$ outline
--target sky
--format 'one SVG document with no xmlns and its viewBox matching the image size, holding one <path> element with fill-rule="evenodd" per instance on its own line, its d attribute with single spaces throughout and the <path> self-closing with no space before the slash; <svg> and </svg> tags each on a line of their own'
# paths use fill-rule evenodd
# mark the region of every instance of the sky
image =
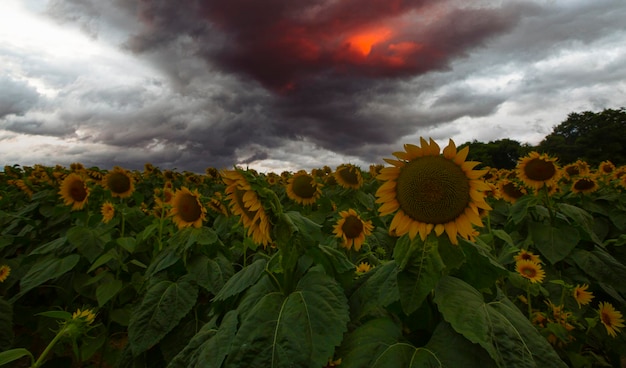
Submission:
<svg viewBox="0 0 626 368">
<path fill-rule="evenodd" d="M 458 145 L 470 141 L 486 142 L 508 138 L 535 146 L 571 113 L 626 107 L 626 1 L 622 0 L 197 0 L 1 0 L 0 5 L 0 165 L 64 165 L 79 162 L 88 167 L 142 169 L 146 162 L 163 169 L 203 173 L 207 167 L 228 168 L 238 165 L 264 172 L 295 171 L 351 163 L 366 169 L 372 164 L 381 164 L 406 143 L 419 144 L 419 137 L 432 138 L 444 147 L 451 138 Z"/>
</svg>

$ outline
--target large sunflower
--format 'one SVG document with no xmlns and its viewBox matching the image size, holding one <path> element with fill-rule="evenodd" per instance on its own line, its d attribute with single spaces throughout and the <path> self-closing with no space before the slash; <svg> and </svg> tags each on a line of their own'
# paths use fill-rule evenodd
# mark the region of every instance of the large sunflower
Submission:
<svg viewBox="0 0 626 368">
<path fill-rule="evenodd" d="M 62 182 L 59 193 L 64 201 L 65 205 L 72 206 L 71 210 L 81 210 L 87 203 L 89 192 L 86 182 L 79 174 L 74 173 L 70 173 Z"/>
<path fill-rule="evenodd" d="M 365 237 L 371 235 L 373 228 L 371 221 L 363 221 L 354 209 L 350 209 L 347 211 L 342 211 L 339 213 L 341 217 L 334 227 L 333 233 L 338 237 L 343 239 L 342 246 L 347 249 L 351 249 L 353 246 L 356 251 L 359 251 L 365 239 Z"/>
<path fill-rule="evenodd" d="M 610 303 L 606 302 L 600 302 L 599 304 L 598 311 L 600 318 L 601 323 L 605 326 L 608 334 L 613 337 L 616 337 L 621 328 L 625 327 L 624 322 L 623 316 L 621 312 L 616 310 Z"/>
<path fill-rule="evenodd" d="M 595 177 L 590 175 L 585 175 L 575 179 L 570 188 L 571 192 L 575 193 L 579 193 L 586 194 L 594 192 L 599 189 L 599 184 Z"/>
<path fill-rule="evenodd" d="M 198 228 L 200 228 L 206 217 L 206 210 L 200 201 L 200 195 L 197 190 L 191 191 L 186 187 L 182 187 L 181 189 L 177 190 L 174 196 L 170 213 L 179 229 L 192 226 Z"/>
<path fill-rule="evenodd" d="M 361 172 L 359 168 L 354 165 L 350 164 L 342 164 L 337 167 L 335 172 L 334 177 L 337 183 L 341 186 L 345 188 L 355 189 L 359 189 L 363 184 L 363 180 Z"/>
<path fill-rule="evenodd" d="M 527 194 L 526 189 L 521 185 L 515 182 L 508 179 L 501 179 L 498 183 L 498 188 L 501 198 L 508 202 L 513 204 L 520 198 Z"/>
<path fill-rule="evenodd" d="M 240 221 L 247 230 L 247 235 L 251 237 L 255 243 L 266 246 L 271 242 L 270 231 L 270 224 L 266 213 L 256 193 L 252 188 L 245 177 L 238 170 L 225 170 L 221 172 L 222 178 L 226 185 L 225 192 L 230 202 L 231 213 L 240 216 Z"/>
<path fill-rule="evenodd" d="M 300 170 L 289 179 L 286 188 L 286 192 L 289 198 L 302 205 L 311 205 L 315 203 L 317 199 L 319 199 L 322 193 L 321 190 L 322 185 L 318 183 L 315 177 L 306 173 L 304 170 Z"/>
<path fill-rule="evenodd" d="M 519 160 L 516 169 L 518 178 L 523 181 L 525 185 L 538 190 L 545 186 L 555 185 L 559 177 L 559 168 L 556 163 L 557 159 L 551 157 L 546 154 L 540 154 L 534 151 Z"/>
<path fill-rule="evenodd" d="M 471 225 L 483 226 L 478 209 L 491 210 L 490 206 L 486 203 L 484 192 L 491 188 L 480 178 L 487 170 L 472 170 L 479 162 L 465 161 L 470 147 L 464 148 L 457 152 L 455 144 L 451 139 L 441 155 L 439 146 L 430 138 L 430 143 L 421 137 L 421 147 L 410 144 L 404 145 L 405 151 L 393 153 L 399 160 L 384 159 L 394 166 L 383 168 L 377 179 L 385 181 L 376 192 L 377 202 L 382 204 L 379 210 L 381 217 L 396 212 L 388 230 L 398 236 L 408 234 L 412 240 L 418 233 L 423 241 L 432 230 L 438 237 L 445 231 L 453 244 L 458 244 L 457 234 L 471 240 L 475 231 Z"/>
<path fill-rule="evenodd" d="M 103 182 L 105 187 L 110 190 L 112 196 L 114 197 L 125 198 L 131 196 L 134 190 L 134 180 L 128 171 L 120 167 L 115 166 L 113 170 L 111 171 L 104 177 Z"/>
</svg>

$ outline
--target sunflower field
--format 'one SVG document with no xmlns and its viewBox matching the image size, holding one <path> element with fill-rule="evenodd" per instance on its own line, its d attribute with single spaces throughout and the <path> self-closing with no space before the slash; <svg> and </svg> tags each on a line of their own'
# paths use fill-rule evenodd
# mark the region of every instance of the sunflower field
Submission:
<svg viewBox="0 0 626 368">
<path fill-rule="evenodd" d="M 108 170 L 74 164 L 69 167 L 6 167 L 0 174 L 0 364 L 9 367 L 342 367 L 622 367 L 626 361 L 626 338 L 623 331 L 626 306 L 626 169 L 606 161 L 594 168 L 582 161 L 561 166 L 556 157 L 534 152 L 519 159 L 516 170 L 491 169 L 467 160 L 468 148 L 458 149 L 452 141 L 443 149 L 432 140 L 422 139 L 367 170 L 351 164 L 277 174 L 237 168 L 219 170 L 209 167 L 204 174 L 163 170 L 146 163 L 142 172 L 118 167 Z"/>
</svg>

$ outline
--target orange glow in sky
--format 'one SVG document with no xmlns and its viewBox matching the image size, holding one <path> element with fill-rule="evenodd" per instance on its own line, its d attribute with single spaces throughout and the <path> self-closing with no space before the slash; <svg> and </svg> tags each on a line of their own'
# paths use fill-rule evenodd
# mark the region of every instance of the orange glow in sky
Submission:
<svg viewBox="0 0 626 368">
<path fill-rule="evenodd" d="M 386 27 L 377 27 L 379 28 L 371 29 L 357 33 L 348 38 L 347 42 L 349 43 L 351 47 L 359 51 L 362 55 L 366 56 L 370 54 L 372 47 L 376 44 L 383 42 L 387 40 L 391 37 L 392 33 L 390 29 Z"/>
</svg>

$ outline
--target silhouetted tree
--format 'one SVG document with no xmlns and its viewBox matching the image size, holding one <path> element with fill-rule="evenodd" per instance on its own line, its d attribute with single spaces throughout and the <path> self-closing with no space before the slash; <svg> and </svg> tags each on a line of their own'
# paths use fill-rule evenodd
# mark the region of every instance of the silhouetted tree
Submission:
<svg viewBox="0 0 626 368">
<path fill-rule="evenodd" d="M 598 165 L 601 161 L 609 160 L 616 165 L 626 165 L 626 109 L 621 108 L 617 110 L 607 109 L 598 113 L 587 111 L 580 113 L 569 113 L 567 120 L 555 127 L 552 133 L 545 137 L 537 147 L 537 150 L 559 158 L 559 164 L 568 164 L 580 159 L 584 160 L 591 165 Z"/>
<path fill-rule="evenodd" d="M 482 162 L 482 166 L 487 166 L 502 169 L 513 169 L 517 164 L 518 159 L 532 150 L 532 146 L 526 144 L 522 145 L 519 141 L 508 139 L 500 139 L 502 140 L 491 141 L 488 143 L 484 143 L 476 141 L 463 143 L 460 148 L 470 145 L 468 159 L 474 161 Z"/>
</svg>

